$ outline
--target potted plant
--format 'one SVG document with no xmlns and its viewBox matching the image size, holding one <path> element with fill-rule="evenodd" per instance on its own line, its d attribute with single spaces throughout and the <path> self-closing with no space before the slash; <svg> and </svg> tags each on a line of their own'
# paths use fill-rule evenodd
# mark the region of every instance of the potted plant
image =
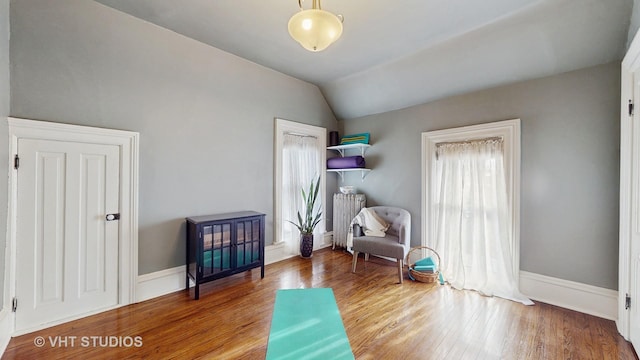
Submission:
<svg viewBox="0 0 640 360">
<path fill-rule="evenodd" d="M 312 179 L 308 192 L 305 192 L 304 188 L 301 189 L 302 193 L 302 197 L 305 209 L 304 217 L 299 210 L 297 213 L 298 223 L 288 221 L 292 224 L 297 227 L 300 233 L 300 255 L 304 258 L 309 258 L 312 256 L 313 248 L 313 233 L 316 226 L 320 221 L 322 213 L 315 205 L 319 193 L 320 177 L 319 176 L 315 183 Z M 314 209 L 316 213 L 314 215 Z"/>
</svg>

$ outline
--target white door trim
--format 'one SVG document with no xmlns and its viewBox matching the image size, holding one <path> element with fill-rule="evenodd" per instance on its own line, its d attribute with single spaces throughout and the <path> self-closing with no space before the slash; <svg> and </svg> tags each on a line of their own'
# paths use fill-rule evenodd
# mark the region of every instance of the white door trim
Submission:
<svg viewBox="0 0 640 360">
<path fill-rule="evenodd" d="M 119 270 L 119 295 L 118 306 L 124 306 L 135 302 L 135 291 L 137 283 L 138 269 L 138 169 L 139 147 L 139 133 L 135 132 L 56 123 L 15 118 L 7 118 L 9 127 L 10 149 L 9 199 L 7 241 L 5 252 L 5 270 L 3 308 L 11 308 L 12 301 L 16 291 L 16 231 L 17 197 L 17 173 L 13 165 L 18 148 L 18 140 L 22 138 L 66 141 L 116 145 L 121 148 L 120 171 L 120 221 Z M 16 322 L 12 321 L 12 330 Z"/>
<path fill-rule="evenodd" d="M 636 34 L 621 64 L 621 92 L 620 125 L 621 129 L 620 148 L 620 194 L 619 245 L 618 318 L 616 322 L 619 333 L 628 341 L 630 334 L 630 313 L 625 307 L 626 295 L 630 293 L 631 269 L 631 247 L 633 206 L 639 201 L 638 194 L 633 194 L 632 187 L 632 181 L 639 179 L 633 179 L 633 171 L 634 165 L 638 165 L 638 157 L 633 157 L 634 135 L 633 117 L 628 114 L 629 99 L 634 99 L 634 73 L 640 72 L 640 36 Z M 635 104 L 637 114 L 640 104 Z"/>
<path fill-rule="evenodd" d="M 422 232 L 421 245 L 432 247 L 431 239 L 435 239 L 435 220 L 433 215 L 431 203 L 433 198 L 431 183 L 431 171 L 437 142 L 462 141 L 466 140 L 500 136 L 504 138 L 504 151 L 506 181 L 510 209 L 509 214 L 512 221 L 512 253 L 514 273 L 519 279 L 520 267 L 520 160 L 520 119 L 514 119 L 483 124 L 426 132 L 422 132 L 422 213 L 421 226 Z"/>
</svg>

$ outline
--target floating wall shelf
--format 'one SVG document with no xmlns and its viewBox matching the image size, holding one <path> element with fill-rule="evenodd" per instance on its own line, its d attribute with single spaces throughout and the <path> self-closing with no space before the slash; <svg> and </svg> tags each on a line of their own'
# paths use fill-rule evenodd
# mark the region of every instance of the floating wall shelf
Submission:
<svg viewBox="0 0 640 360">
<path fill-rule="evenodd" d="M 345 150 L 353 149 L 357 149 L 360 150 L 360 154 L 364 157 L 367 149 L 372 146 L 368 144 L 347 144 L 345 145 L 340 145 L 327 147 L 327 149 L 332 150 L 338 151 L 343 158 L 344 156 Z"/>
<path fill-rule="evenodd" d="M 364 157 L 366 152 L 371 146 L 370 144 L 363 144 L 357 143 L 355 144 L 351 144 L 332 146 L 327 147 L 328 150 L 333 150 L 338 152 L 342 158 L 347 150 L 359 150 L 361 156 Z M 345 168 L 343 169 L 327 169 L 328 172 L 334 172 L 339 174 L 342 182 L 344 179 L 344 172 L 351 172 L 360 171 L 361 175 L 362 182 L 366 176 L 371 170 L 366 168 Z"/>
</svg>

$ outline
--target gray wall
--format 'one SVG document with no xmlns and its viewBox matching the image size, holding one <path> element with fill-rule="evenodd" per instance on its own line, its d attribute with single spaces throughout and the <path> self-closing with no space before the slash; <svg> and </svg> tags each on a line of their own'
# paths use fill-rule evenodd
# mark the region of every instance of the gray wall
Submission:
<svg viewBox="0 0 640 360">
<path fill-rule="evenodd" d="M 258 65 L 91 1 L 79 0 L 21 0 L 11 2 L 11 116 L 136 131 L 141 133 L 140 145 L 139 273 L 143 274 L 184 264 L 184 217 L 250 209 L 267 213 L 267 245 L 273 241 L 273 158 L 274 116 L 325 127 L 331 130 L 337 127 L 336 120 L 317 87 Z M 6 164 L 2 163 L 1 173 L 6 173 Z"/>
<path fill-rule="evenodd" d="M 366 155 L 367 165 L 374 169 L 363 182 L 351 174 L 345 182 L 367 194 L 369 205 L 383 204 L 404 207 L 412 213 L 412 245 L 420 245 L 421 223 L 421 132 L 517 118 L 522 120 L 521 219 L 521 270 L 617 290 L 618 252 L 619 139 L 620 64 L 616 62 L 555 76 L 472 93 L 396 111 L 341 122 L 345 133 L 370 132 L 373 145 Z"/>
<path fill-rule="evenodd" d="M 5 237 L 7 229 L 7 223 L 8 195 L 7 191 L 8 185 L 8 161 L 9 157 L 8 153 L 9 149 L 8 144 L 9 139 L 6 118 L 10 113 L 10 78 L 9 55 L 10 51 L 9 32 L 9 0 L 0 0 L 0 175 L 0 215 L 0 289 L 4 289 Z M 3 303 L 3 296 L 0 296 L 0 308 Z"/>
</svg>

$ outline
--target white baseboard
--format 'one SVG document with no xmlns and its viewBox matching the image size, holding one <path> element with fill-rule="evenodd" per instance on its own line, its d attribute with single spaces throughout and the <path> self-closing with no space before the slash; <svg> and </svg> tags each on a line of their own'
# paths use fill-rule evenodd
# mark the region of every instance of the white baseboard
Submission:
<svg viewBox="0 0 640 360">
<path fill-rule="evenodd" d="M 174 292 L 185 289 L 186 279 L 186 265 L 176 267 L 138 276 L 138 279 L 136 291 L 136 301 L 139 302 L 147 300 Z"/>
<path fill-rule="evenodd" d="M 284 252 L 285 246 L 284 242 L 280 242 L 280 243 L 269 245 L 265 247 L 265 265 L 271 264 L 288 258 L 289 256 L 285 257 Z"/>
<path fill-rule="evenodd" d="M 269 245 L 265 247 L 265 263 L 266 265 L 281 261 L 293 257 L 298 256 L 294 254 L 285 254 L 285 247 L 284 242 L 280 242 L 280 243 Z M 314 242 L 314 251 L 324 248 L 332 246 L 333 234 L 332 230 L 323 234 L 322 241 L 318 242 Z"/>
<path fill-rule="evenodd" d="M 4 353 L 10 341 L 13 334 L 13 318 L 12 313 L 10 308 L 4 307 L 0 312 L 0 356 Z"/>
<path fill-rule="evenodd" d="M 611 320 L 617 320 L 618 312 L 618 292 L 613 290 L 593 286 L 523 271 L 520 271 L 520 289 L 522 293 L 532 299 Z M 143 301 L 185 289 L 186 273 L 186 265 L 138 276 L 137 295 L 137 302 Z M 265 264 L 271 264 L 295 256 L 284 254 L 284 243 L 265 246 Z M 3 309 L 0 313 L 0 347 L 6 341 L 7 345 L 11 335 L 10 312 Z M 326 233 L 322 243 L 317 244 L 318 249 L 331 246 L 331 233 Z"/>
<path fill-rule="evenodd" d="M 323 241 L 320 245 L 319 243 L 318 249 L 320 248 L 324 248 L 330 246 L 332 246 L 333 242 L 333 231 L 331 231 L 324 233 L 323 240 Z"/>
<path fill-rule="evenodd" d="M 607 319 L 616 321 L 618 316 L 618 293 L 617 291 L 566 280 L 551 277 L 524 271 L 520 271 L 520 291 L 531 299 L 588 314 Z"/>
<path fill-rule="evenodd" d="M 136 303 L 185 289 L 186 279 L 186 266 L 180 266 L 155 272 L 138 276 L 136 292 Z M 284 243 L 270 245 L 265 247 L 265 265 L 277 262 L 297 255 L 284 255 Z M 322 248 L 328 247 L 332 245 L 332 232 L 326 232 L 323 237 L 323 241 L 313 245 L 315 250 Z"/>
</svg>

